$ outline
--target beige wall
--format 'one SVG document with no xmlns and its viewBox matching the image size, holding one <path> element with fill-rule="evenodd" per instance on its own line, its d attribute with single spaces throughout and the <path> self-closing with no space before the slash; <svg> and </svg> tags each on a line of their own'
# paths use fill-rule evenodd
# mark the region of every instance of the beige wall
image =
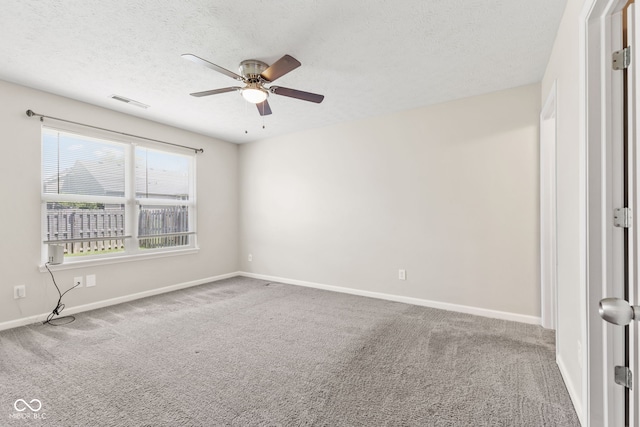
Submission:
<svg viewBox="0 0 640 427">
<path fill-rule="evenodd" d="M 540 317 L 540 300 L 538 261 L 538 125 L 540 106 L 540 85 L 532 85 L 381 117 L 251 143 L 240 147 L 240 264 L 243 271 L 317 283 Z M 407 281 L 398 281 L 399 268 L 407 269 Z M 253 254 L 253 262 L 247 262 L 248 253 Z"/>
<path fill-rule="evenodd" d="M 235 145 L 64 98 L 0 81 L 0 126 L 3 136 L 0 145 L 0 158 L 4 161 L 0 173 L 2 209 L 0 215 L 3 235 L 0 244 L 0 323 L 11 321 L 48 312 L 56 305 L 57 294 L 48 274 L 39 272 L 41 232 L 40 204 L 40 124 L 37 118 L 28 118 L 24 111 L 31 109 L 39 113 L 176 143 L 205 148 L 205 153 L 197 156 L 198 239 L 200 251 L 196 254 L 62 271 L 56 273 L 57 282 L 63 290 L 72 285 L 74 276 L 97 274 L 98 287 L 80 288 L 66 294 L 64 301 L 68 308 L 197 280 L 237 271 L 238 213 L 237 158 L 238 149 Z M 14 285 L 26 285 L 27 299 L 13 300 Z"/>
<path fill-rule="evenodd" d="M 566 383 L 578 412 L 582 417 L 582 383 L 581 348 L 584 347 L 582 337 L 582 326 L 585 321 L 581 312 L 581 302 L 585 298 L 580 289 L 581 268 L 580 263 L 580 253 L 585 250 L 580 243 L 580 214 L 586 208 L 580 204 L 579 158 L 580 92 L 579 79 L 580 73 L 579 17 L 585 0 L 568 0 L 551 56 L 542 83 L 541 97 L 544 102 L 555 80 L 557 83 L 557 233 L 558 275 L 557 306 L 558 320 L 557 324 L 558 360 Z"/>
<path fill-rule="evenodd" d="M 40 260 L 40 123 L 24 114 L 26 109 L 126 132 L 206 148 L 198 158 L 199 254 L 59 271 L 55 275 L 64 290 L 78 275 L 97 274 L 98 287 L 77 289 L 64 298 L 69 308 L 242 270 L 249 272 L 536 317 L 540 315 L 538 265 L 538 192 L 537 121 L 540 107 L 538 84 L 391 115 L 244 145 L 243 147 L 1 81 L 0 122 L 7 138 L 0 148 L 4 160 L 2 194 L 6 205 L 26 206 L 23 210 L 4 209 L 2 214 L 6 237 L 0 245 L 2 268 L 0 323 L 48 312 L 55 303 L 56 293 L 47 274 L 37 271 Z M 13 285 L 27 285 L 27 299 L 13 300 Z M 407 269 L 407 281 L 396 279 L 400 268 Z M 247 254 L 252 252 L 254 261 L 247 263 Z"/>
</svg>

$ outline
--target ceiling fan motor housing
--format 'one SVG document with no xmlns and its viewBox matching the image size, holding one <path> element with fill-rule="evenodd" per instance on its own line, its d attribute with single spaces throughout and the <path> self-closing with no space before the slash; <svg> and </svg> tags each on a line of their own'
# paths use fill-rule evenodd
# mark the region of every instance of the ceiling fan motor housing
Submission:
<svg viewBox="0 0 640 427">
<path fill-rule="evenodd" d="M 252 81 L 260 81 L 260 74 L 268 68 L 268 64 L 261 61 L 250 59 L 241 62 L 239 68 L 239 73 L 251 82 Z"/>
</svg>

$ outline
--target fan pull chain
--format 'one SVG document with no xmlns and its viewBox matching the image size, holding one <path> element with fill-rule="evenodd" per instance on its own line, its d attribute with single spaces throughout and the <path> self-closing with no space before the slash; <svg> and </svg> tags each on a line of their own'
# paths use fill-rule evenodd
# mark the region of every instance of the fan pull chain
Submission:
<svg viewBox="0 0 640 427">
<path fill-rule="evenodd" d="M 248 103 L 246 100 L 244 103 L 244 109 L 245 119 L 249 119 L 248 118 Z M 245 134 L 248 134 L 248 130 L 245 129 Z M 247 120 L 245 120 L 246 123 Z"/>
</svg>

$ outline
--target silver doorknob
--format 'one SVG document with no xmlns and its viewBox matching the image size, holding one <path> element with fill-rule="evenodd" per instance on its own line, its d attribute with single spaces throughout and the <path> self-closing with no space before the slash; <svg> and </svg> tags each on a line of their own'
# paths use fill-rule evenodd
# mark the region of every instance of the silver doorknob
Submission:
<svg viewBox="0 0 640 427">
<path fill-rule="evenodd" d="M 607 322 L 618 325 L 628 325 L 633 320 L 640 320 L 640 306 L 632 306 L 625 300 L 617 298 L 605 298 L 600 301 L 599 306 L 599 314 Z"/>
</svg>

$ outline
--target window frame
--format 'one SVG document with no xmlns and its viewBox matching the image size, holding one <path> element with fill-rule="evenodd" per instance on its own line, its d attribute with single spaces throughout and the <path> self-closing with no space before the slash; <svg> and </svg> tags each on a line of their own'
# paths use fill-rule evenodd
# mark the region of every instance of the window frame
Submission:
<svg viewBox="0 0 640 427">
<path fill-rule="evenodd" d="M 100 253 L 75 257 L 65 256 L 63 264 L 56 265 L 55 269 L 63 269 L 130 261 L 134 260 L 196 253 L 199 249 L 197 242 L 196 155 L 189 150 L 155 143 L 128 136 L 122 137 L 106 132 L 88 130 L 82 127 L 43 125 L 40 134 L 40 168 L 41 172 L 40 183 L 41 217 L 41 261 L 40 270 L 43 271 L 48 255 L 48 244 L 56 242 L 47 242 L 47 203 L 55 202 L 104 203 L 124 205 L 124 250 L 110 253 Z M 45 193 L 44 184 L 46 177 L 43 165 L 44 159 L 44 137 L 46 132 L 67 134 L 80 139 L 96 140 L 102 142 L 119 145 L 124 148 L 124 196 L 101 196 Z M 159 152 L 182 156 L 188 160 L 189 174 L 188 180 L 189 196 L 188 200 L 141 198 L 136 197 L 136 150 L 138 146 Z M 141 205 L 168 206 L 186 206 L 188 214 L 188 244 L 184 245 L 155 248 L 141 248 L 138 236 L 138 220 Z"/>
</svg>

